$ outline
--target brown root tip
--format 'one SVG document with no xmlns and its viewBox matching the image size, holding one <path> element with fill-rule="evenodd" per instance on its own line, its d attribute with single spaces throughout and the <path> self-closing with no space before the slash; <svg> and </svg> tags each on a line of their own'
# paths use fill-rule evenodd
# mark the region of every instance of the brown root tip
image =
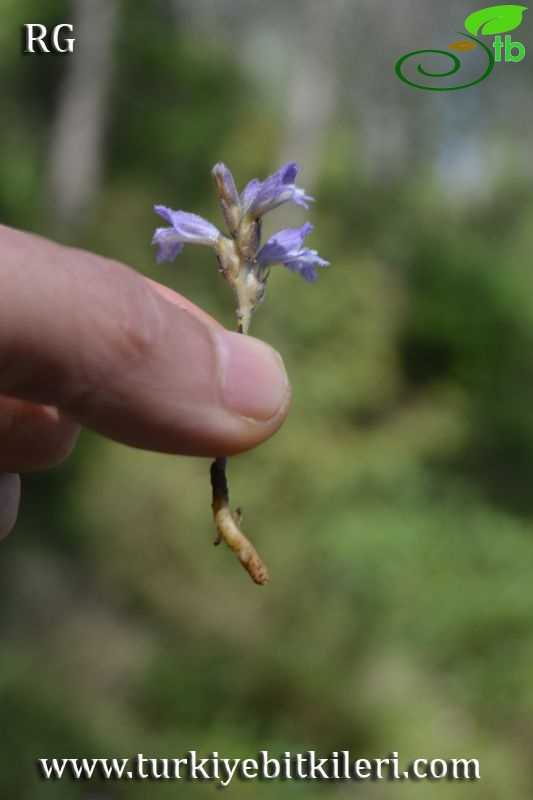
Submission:
<svg viewBox="0 0 533 800">
<path fill-rule="evenodd" d="M 254 582 L 258 585 L 266 585 L 270 580 L 270 576 L 266 567 L 260 560 L 257 564 L 243 565 L 247 571 Z"/>
</svg>

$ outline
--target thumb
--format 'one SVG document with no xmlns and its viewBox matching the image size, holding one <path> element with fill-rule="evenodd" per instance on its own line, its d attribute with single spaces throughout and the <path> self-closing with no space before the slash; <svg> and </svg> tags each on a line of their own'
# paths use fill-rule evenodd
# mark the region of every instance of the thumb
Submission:
<svg viewBox="0 0 533 800">
<path fill-rule="evenodd" d="M 283 422 L 290 404 L 290 387 L 280 356 L 269 346 L 257 339 L 226 331 L 178 295 L 156 290 L 150 282 L 120 263 L 5 228 L 0 228 L 0 393 L 40 403 L 59 406 L 84 426 L 129 445 L 160 451 L 199 455 L 230 455 L 256 446 L 274 433 Z"/>
</svg>

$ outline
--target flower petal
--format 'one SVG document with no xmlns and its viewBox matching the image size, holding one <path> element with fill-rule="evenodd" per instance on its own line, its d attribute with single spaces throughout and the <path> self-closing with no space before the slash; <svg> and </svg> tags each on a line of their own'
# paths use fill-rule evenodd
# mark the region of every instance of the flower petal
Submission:
<svg viewBox="0 0 533 800">
<path fill-rule="evenodd" d="M 304 279 L 310 282 L 316 282 L 318 275 L 315 266 L 326 267 L 330 263 L 319 257 L 317 251 L 306 248 L 304 248 L 297 258 L 286 260 L 281 263 L 294 272 L 298 272 Z"/>
<path fill-rule="evenodd" d="M 305 223 L 302 227 L 285 229 L 272 236 L 263 246 L 257 255 L 257 259 L 261 264 L 266 266 L 270 263 L 282 262 L 295 256 L 302 250 L 304 241 L 307 234 L 314 228 L 310 223 Z"/>
<path fill-rule="evenodd" d="M 325 267 L 330 264 L 320 257 L 316 250 L 312 250 L 303 246 L 305 238 L 314 227 L 309 223 L 305 223 L 301 228 L 292 228 L 283 230 L 271 237 L 260 250 L 257 255 L 257 260 L 261 266 L 265 268 L 275 263 L 280 263 L 292 271 L 297 272 L 310 282 L 316 281 L 318 276 L 315 266 Z"/>
<path fill-rule="evenodd" d="M 305 190 L 295 186 L 294 180 L 302 168 L 295 162 L 289 162 L 276 172 L 261 183 L 251 181 L 242 193 L 241 200 L 243 207 L 243 213 L 247 213 L 254 218 L 258 218 L 281 204 L 291 200 L 297 204 L 307 209 L 307 203 L 314 199 L 305 194 Z"/>
<path fill-rule="evenodd" d="M 183 243 L 179 238 L 173 228 L 157 228 L 152 239 L 152 244 L 159 245 L 159 251 L 156 258 L 158 265 L 164 261 L 173 261 L 183 248 Z"/>
<path fill-rule="evenodd" d="M 241 204 L 243 209 L 247 209 L 250 205 L 255 197 L 255 196 L 260 185 L 261 185 L 259 180 L 254 178 L 247 184 L 240 196 Z"/>
<path fill-rule="evenodd" d="M 160 249 L 157 259 L 158 263 L 167 260 L 172 260 L 180 253 L 184 243 L 193 243 L 214 246 L 221 235 L 217 228 L 200 216 L 187 212 L 173 210 L 161 205 L 154 206 L 157 213 L 171 223 L 171 227 L 157 229 L 152 240 L 152 244 L 159 245 Z"/>
<path fill-rule="evenodd" d="M 216 242 L 220 235 L 220 231 L 212 224 L 200 216 L 189 212 L 179 211 L 174 211 L 162 205 L 155 205 L 155 211 L 169 221 L 177 234 L 181 236 L 184 242 L 212 244 Z"/>
</svg>

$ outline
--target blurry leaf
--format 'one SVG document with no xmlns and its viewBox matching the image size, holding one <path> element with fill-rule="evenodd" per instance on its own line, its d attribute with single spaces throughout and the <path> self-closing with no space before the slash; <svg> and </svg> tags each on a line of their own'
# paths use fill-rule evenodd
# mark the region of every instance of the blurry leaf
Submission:
<svg viewBox="0 0 533 800">
<path fill-rule="evenodd" d="M 527 7 L 516 5 L 498 5 L 477 11 L 470 15 L 465 21 L 465 29 L 474 35 L 481 33 L 485 35 L 493 35 L 507 32 L 515 29 L 521 24 L 523 11 L 527 10 Z"/>
<path fill-rule="evenodd" d="M 450 45 L 448 49 L 453 49 L 459 51 L 467 51 L 473 49 L 478 45 L 476 43 L 469 40 L 460 40 Z"/>
</svg>

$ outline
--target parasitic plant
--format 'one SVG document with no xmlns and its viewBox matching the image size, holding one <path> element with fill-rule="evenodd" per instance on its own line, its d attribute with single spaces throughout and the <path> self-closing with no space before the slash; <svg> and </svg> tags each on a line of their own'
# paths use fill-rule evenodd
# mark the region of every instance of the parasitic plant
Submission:
<svg viewBox="0 0 533 800">
<path fill-rule="evenodd" d="M 248 334 L 253 313 L 263 300 L 270 267 L 275 264 L 281 264 L 310 282 L 317 280 L 317 268 L 329 265 L 314 250 L 307 248 L 304 243 L 313 226 L 307 222 L 299 228 L 288 228 L 277 233 L 261 246 L 261 228 L 262 216 L 289 200 L 306 209 L 311 198 L 295 182 L 300 166 L 291 161 L 263 182 L 253 178 L 239 195 L 231 171 L 222 163 L 215 164 L 212 172 L 222 212 L 230 235 L 224 235 L 214 225 L 194 213 L 173 210 L 158 204 L 154 209 L 169 225 L 156 229 L 152 242 L 160 247 L 156 261 L 173 261 L 187 242 L 212 246 L 216 254 L 221 275 L 234 289 L 237 301 L 237 332 Z M 229 496 L 226 477 L 227 457 L 217 457 L 211 467 L 212 507 L 217 533 L 216 545 L 222 540 L 233 551 L 256 583 L 263 584 L 269 580 L 268 571 L 251 543 L 240 529 L 242 509 L 231 512 L 229 508 Z"/>
</svg>

